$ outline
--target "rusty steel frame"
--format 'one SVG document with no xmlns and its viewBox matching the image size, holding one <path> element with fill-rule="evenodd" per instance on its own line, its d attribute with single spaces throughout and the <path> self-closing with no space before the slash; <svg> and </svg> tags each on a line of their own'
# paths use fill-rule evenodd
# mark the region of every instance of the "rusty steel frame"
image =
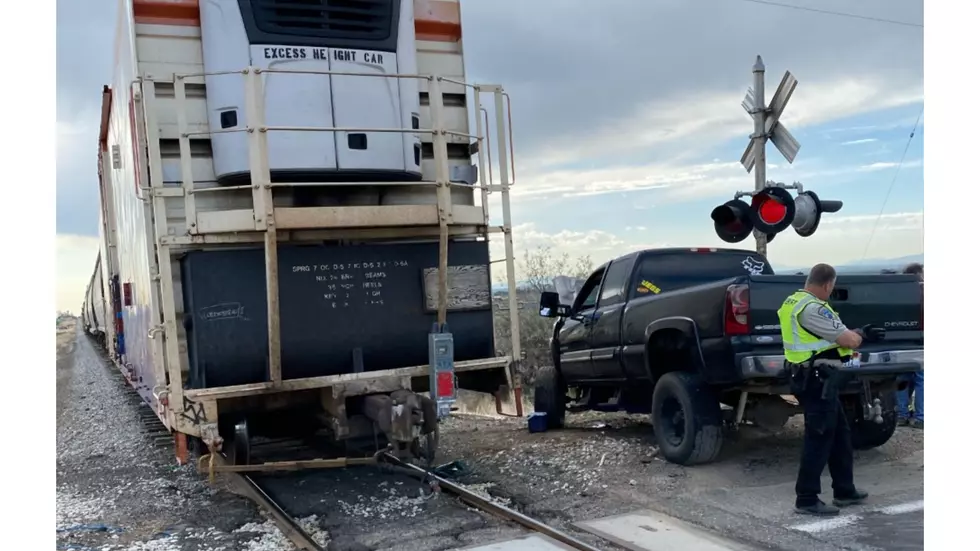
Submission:
<svg viewBox="0 0 980 551">
<path fill-rule="evenodd" d="M 218 401 L 222 399 L 338 386 L 346 390 L 351 382 L 392 378 L 404 382 L 415 376 L 428 376 L 428 365 L 374 372 L 290 380 L 282 380 L 279 302 L 278 243 L 284 241 L 331 238 L 348 239 L 439 237 L 437 321 L 444 324 L 447 316 L 448 243 L 451 237 L 503 234 L 510 310 L 517 312 L 517 300 L 509 190 L 513 182 L 513 146 L 510 124 L 510 99 L 499 85 L 472 85 L 433 75 L 388 75 L 392 78 L 413 78 L 428 83 L 431 129 L 363 129 L 370 131 L 432 134 L 435 180 L 416 184 L 435 188 L 437 204 L 291 208 L 273 206 L 272 188 L 313 184 L 272 183 L 268 154 L 268 132 L 289 129 L 265 125 L 263 74 L 282 71 L 249 67 L 237 73 L 244 77 L 246 96 L 246 129 L 247 136 L 251 185 L 195 189 L 191 159 L 190 136 L 205 133 L 188 131 L 185 85 L 211 73 L 176 75 L 171 79 L 140 78 L 135 87 L 142 90 L 143 126 L 150 186 L 143 189 L 145 202 L 151 213 L 155 268 L 152 272 L 160 299 L 154 315 L 163 322 L 149 330 L 154 341 L 153 354 L 159 379 L 154 391 L 161 420 L 171 429 L 203 439 L 214 447 L 222 441 L 217 433 Z M 205 389 L 184 389 L 174 296 L 172 259 L 175 252 L 204 244 L 262 243 L 265 252 L 270 382 Z M 447 138 L 469 137 L 478 140 L 478 184 L 483 200 L 482 206 L 453 205 L 450 194 L 451 186 Z M 163 186 L 155 84 L 173 85 L 179 143 L 181 186 L 176 188 Z M 463 85 L 473 90 L 474 112 L 478 120 L 475 137 L 446 129 L 441 87 L 444 82 Z M 515 394 L 517 414 L 522 416 L 521 391 L 514 369 L 521 357 L 519 320 L 513 315 L 510 326 L 511 350 L 508 356 L 456 363 L 456 371 L 504 368 L 508 388 Z M 203 212 L 196 207 L 196 195 L 203 191 L 219 193 L 231 189 L 251 189 L 253 208 Z M 479 114 L 484 110 L 481 94 L 493 94 L 496 113 L 497 183 L 484 178 L 490 163 L 483 149 L 488 146 Z M 185 234 L 176 236 L 168 230 L 167 198 L 184 198 Z M 495 191 L 502 193 L 503 225 L 490 227 L 488 195 Z M 189 401 L 202 412 L 206 422 L 198 427 L 176 412 Z M 338 128 L 303 128 L 297 130 L 335 132 Z M 311 74 L 335 74 L 329 71 L 302 71 Z M 399 182 L 376 182 L 372 185 L 399 185 Z M 331 183 L 331 185 L 364 185 L 360 183 Z"/>
<path fill-rule="evenodd" d="M 215 463 L 211 463 L 211 454 L 205 454 L 198 458 L 197 469 L 200 474 L 223 473 L 270 472 L 284 472 L 311 469 L 321 469 L 344 468 L 351 466 L 375 465 L 379 461 L 373 457 L 362 458 L 356 457 L 348 457 L 321 459 L 282 461 L 278 461 L 255 464 L 241 465 L 229 464 L 217 454 Z"/>
</svg>

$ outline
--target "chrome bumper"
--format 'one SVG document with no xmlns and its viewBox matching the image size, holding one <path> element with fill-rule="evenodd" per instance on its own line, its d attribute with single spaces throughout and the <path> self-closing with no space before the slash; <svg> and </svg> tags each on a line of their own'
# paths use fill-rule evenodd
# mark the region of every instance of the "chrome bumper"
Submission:
<svg viewBox="0 0 980 551">
<path fill-rule="evenodd" d="M 881 351 L 862 355 L 861 366 L 857 368 L 848 368 L 862 370 L 866 368 L 870 371 L 893 366 L 897 368 L 904 368 L 908 364 L 914 363 L 918 365 L 918 370 L 924 370 L 924 352 L 921 348 L 911 350 Z M 740 367 L 743 379 L 754 379 L 775 378 L 785 376 L 784 355 L 763 355 L 761 356 L 749 356 L 742 358 Z"/>
</svg>

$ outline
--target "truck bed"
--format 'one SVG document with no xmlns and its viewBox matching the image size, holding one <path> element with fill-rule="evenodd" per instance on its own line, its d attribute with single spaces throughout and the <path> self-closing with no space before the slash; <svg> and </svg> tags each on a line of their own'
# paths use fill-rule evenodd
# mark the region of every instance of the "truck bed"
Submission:
<svg viewBox="0 0 980 551">
<path fill-rule="evenodd" d="M 829 302 L 849 328 L 857 328 L 869 324 L 885 328 L 887 341 L 921 341 L 923 337 L 921 322 L 921 302 L 914 299 L 920 295 L 918 276 L 906 275 L 840 275 Z M 750 324 L 754 335 L 763 334 L 779 335 L 778 309 L 787 297 L 804 286 L 805 276 L 761 275 L 749 277 Z"/>
<path fill-rule="evenodd" d="M 836 310 L 847 327 L 856 329 L 869 324 L 886 329 L 885 339 L 879 342 L 865 344 L 860 348 L 862 365 L 869 376 L 876 369 L 893 373 L 914 371 L 917 364 L 921 369 L 923 340 L 921 288 L 917 275 L 870 275 L 840 275 L 829 303 Z M 805 276 L 752 276 L 747 278 L 750 309 L 749 314 L 750 334 L 745 337 L 731 339 L 740 376 L 745 379 L 765 379 L 785 376 L 782 345 L 777 312 L 785 298 L 804 286 Z"/>
</svg>

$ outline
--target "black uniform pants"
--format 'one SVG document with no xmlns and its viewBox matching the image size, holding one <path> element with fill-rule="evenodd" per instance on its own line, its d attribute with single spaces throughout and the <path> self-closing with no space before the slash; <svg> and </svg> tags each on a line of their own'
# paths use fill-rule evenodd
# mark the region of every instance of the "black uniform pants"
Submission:
<svg viewBox="0 0 980 551">
<path fill-rule="evenodd" d="M 850 429 L 845 411 L 837 393 L 833 392 L 829 399 L 821 398 L 823 381 L 810 373 L 806 388 L 798 390 L 795 396 L 804 409 L 805 431 L 803 450 L 796 485 L 796 507 L 803 507 L 815 504 L 821 491 L 820 479 L 825 466 L 829 467 L 835 497 L 850 497 L 855 491 L 853 480 L 853 454 Z"/>
</svg>

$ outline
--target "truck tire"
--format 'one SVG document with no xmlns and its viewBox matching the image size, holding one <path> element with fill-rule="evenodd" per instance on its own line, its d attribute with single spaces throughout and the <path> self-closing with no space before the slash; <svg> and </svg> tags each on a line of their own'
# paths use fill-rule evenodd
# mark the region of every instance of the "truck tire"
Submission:
<svg viewBox="0 0 980 551">
<path fill-rule="evenodd" d="M 874 395 L 881 400 L 881 405 L 883 422 L 879 424 L 871 420 L 864 420 L 859 397 L 854 397 L 845 403 L 845 410 L 848 414 L 851 432 L 852 449 L 860 451 L 869 450 L 884 445 L 893 435 L 897 426 L 896 400 L 893 392 L 885 392 Z"/>
<path fill-rule="evenodd" d="M 541 412 L 546 414 L 546 425 L 548 429 L 557 429 L 563 427 L 566 410 L 566 401 L 567 387 L 559 372 L 552 366 L 544 366 L 539 370 L 535 380 L 534 395 L 534 412 Z"/>
<path fill-rule="evenodd" d="M 652 400 L 652 423 L 656 442 L 664 458 L 673 463 L 683 465 L 693 465 L 711 462 L 719 455 L 723 441 L 721 408 L 716 395 L 694 374 L 683 372 L 670 372 L 661 377 L 655 387 Z"/>
</svg>

